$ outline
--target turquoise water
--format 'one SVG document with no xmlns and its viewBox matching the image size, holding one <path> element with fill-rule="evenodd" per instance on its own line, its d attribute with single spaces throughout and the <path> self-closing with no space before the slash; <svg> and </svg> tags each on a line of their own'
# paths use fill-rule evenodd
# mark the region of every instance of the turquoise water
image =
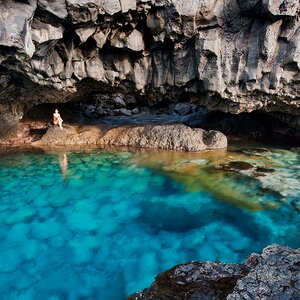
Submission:
<svg viewBox="0 0 300 300">
<path fill-rule="evenodd" d="M 0 281 L 1 299 L 10 300 L 66 299 L 70 300 L 89 299 L 117 300 L 126 298 L 129 294 L 149 286 L 158 273 L 180 263 L 191 260 L 219 260 L 223 262 L 242 262 L 251 252 L 257 252 L 270 243 L 286 244 L 292 247 L 300 247 L 299 228 L 300 195 L 299 184 L 300 168 L 299 151 L 271 150 L 261 154 L 239 150 L 213 154 L 139 153 L 102 151 L 35 154 L 9 154 L 0 156 Z M 235 173 L 216 170 L 213 165 L 237 159 L 272 168 L 276 171 L 256 177 L 247 170 Z"/>
</svg>

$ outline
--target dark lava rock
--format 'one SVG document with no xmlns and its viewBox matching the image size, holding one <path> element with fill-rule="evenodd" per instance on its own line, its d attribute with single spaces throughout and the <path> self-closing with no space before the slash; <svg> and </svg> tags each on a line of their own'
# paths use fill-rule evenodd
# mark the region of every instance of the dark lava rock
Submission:
<svg viewBox="0 0 300 300">
<path fill-rule="evenodd" d="M 258 172 L 265 173 L 272 173 L 276 172 L 275 170 L 270 168 L 264 167 L 256 167 L 256 171 Z"/>
<path fill-rule="evenodd" d="M 155 281 L 150 288 L 135 294 L 128 298 L 130 300 L 151 300 L 164 300 L 171 299 L 175 300 L 184 299 L 225 299 L 228 294 L 232 292 L 237 282 L 237 280 L 245 276 L 249 271 L 245 266 L 234 264 L 226 264 L 206 262 L 190 262 L 185 264 L 179 265 L 166 272 L 159 274 Z"/>
<path fill-rule="evenodd" d="M 174 108 L 174 112 L 180 115 L 189 115 L 187 114 L 191 113 L 192 109 L 192 105 L 189 103 L 179 103 L 177 104 L 176 104 Z"/>
<path fill-rule="evenodd" d="M 218 165 L 214 168 L 219 169 L 226 171 L 237 171 L 248 170 L 253 168 L 255 167 L 251 164 L 247 162 L 239 161 L 233 161 L 226 164 L 222 164 Z"/>
<path fill-rule="evenodd" d="M 264 173 L 259 172 L 255 172 L 252 174 L 256 177 L 264 177 L 267 175 Z"/>
<path fill-rule="evenodd" d="M 271 299 L 278 300 L 293 300 L 300 299 L 300 249 L 295 250 L 279 245 L 273 245 L 265 248 L 262 253 L 258 258 L 258 262 L 247 275 L 238 281 L 233 293 L 230 294 L 227 298 L 228 300 L 249 299 L 254 299 L 267 300 Z"/>
<path fill-rule="evenodd" d="M 258 156 L 262 154 L 266 154 L 271 152 L 268 149 L 264 148 L 244 148 L 246 149 L 242 149 L 241 152 L 245 154 Z"/>
<path fill-rule="evenodd" d="M 293 300 L 300 299 L 300 249 L 294 250 L 284 246 L 276 245 L 272 245 L 265 248 L 261 255 L 255 254 L 250 255 L 243 265 L 235 264 L 225 264 L 206 262 L 189 262 L 175 267 L 158 275 L 151 287 L 128 297 L 128 300 L 190 300 L 194 299 L 201 300 L 220 300 L 225 299 L 229 300 L 252 299 L 257 300 L 284 299 Z"/>
</svg>

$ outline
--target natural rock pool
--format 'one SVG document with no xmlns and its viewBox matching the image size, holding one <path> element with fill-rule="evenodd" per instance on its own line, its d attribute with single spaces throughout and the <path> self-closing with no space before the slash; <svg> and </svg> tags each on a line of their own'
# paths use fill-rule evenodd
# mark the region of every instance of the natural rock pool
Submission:
<svg viewBox="0 0 300 300">
<path fill-rule="evenodd" d="M 0 280 L 1 298 L 11 300 L 70 299 L 87 299 L 120 300 L 138 290 L 149 286 L 157 274 L 177 264 L 192 260 L 219 260 L 223 262 L 242 262 L 250 253 L 261 251 L 264 246 L 274 242 L 300 248 L 300 154 L 299 149 L 286 150 L 276 149 L 237 148 L 229 151 L 195 153 L 167 152 L 122 152 L 102 150 L 19 154 L 4 154 L 0 156 Z"/>
</svg>

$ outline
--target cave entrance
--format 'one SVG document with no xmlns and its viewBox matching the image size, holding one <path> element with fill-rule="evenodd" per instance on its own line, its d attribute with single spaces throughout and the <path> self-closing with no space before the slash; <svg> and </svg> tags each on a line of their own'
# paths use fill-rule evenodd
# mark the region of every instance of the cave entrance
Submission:
<svg viewBox="0 0 300 300">
<path fill-rule="evenodd" d="M 233 144 L 241 138 L 241 142 L 258 142 L 263 144 L 267 144 L 275 146 L 300 146 L 300 131 L 298 127 L 291 126 L 291 125 L 281 119 L 290 117 L 281 113 L 270 113 L 255 111 L 248 113 L 233 114 L 216 111 L 208 111 L 199 122 L 197 126 L 207 130 L 218 130 L 224 133 L 228 138 L 230 143 Z"/>
<path fill-rule="evenodd" d="M 53 118 L 54 109 L 58 109 L 62 117 L 65 122 L 74 123 L 80 123 L 80 102 L 67 102 L 65 103 L 45 103 L 33 106 L 28 109 L 25 113 L 23 119 L 25 121 L 31 121 L 51 123 Z"/>
<path fill-rule="evenodd" d="M 187 115 L 182 111 L 187 103 L 179 103 L 179 109 L 176 110 L 176 103 L 172 103 L 166 100 L 150 107 L 140 102 L 127 103 L 123 106 L 121 96 L 103 95 L 99 95 L 83 102 L 74 101 L 63 103 L 46 103 L 33 106 L 26 111 L 22 122 L 27 123 L 34 124 L 34 128 L 44 130 L 51 125 L 54 111 L 58 109 L 64 121 L 64 124 L 89 125 L 102 123 L 111 126 L 154 123 L 167 124 L 179 122 L 189 126 L 202 128 L 208 130 L 218 130 L 224 133 L 228 137 L 231 144 L 241 141 L 248 141 L 249 143 L 256 141 L 266 144 L 283 145 L 300 145 L 300 132 L 298 128 L 292 127 L 278 118 L 275 113 L 267 113 L 256 111 L 249 113 L 242 113 L 237 115 L 215 111 L 210 111 L 197 108 L 194 112 L 190 111 Z M 137 109 L 137 114 L 132 113 Z"/>
<path fill-rule="evenodd" d="M 113 94 L 109 95 L 105 94 L 94 94 L 84 101 L 71 101 L 63 103 L 44 103 L 29 107 L 24 113 L 23 122 L 38 122 L 51 123 L 55 109 L 58 109 L 65 123 L 82 124 L 93 124 L 105 121 L 105 117 L 110 117 L 111 124 L 119 118 L 133 117 L 136 115 L 144 113 L 149 115 L 168 114 L 170 113 L 172 103 L 167 100 L 161 101 L 152 105 L 149 105 L 146 100 L 141 97 L 137 99 L 133 96 L 124 96 L 121 94 Z M 148 120 L 151 117 L 147 117 Z"/>
</svg>

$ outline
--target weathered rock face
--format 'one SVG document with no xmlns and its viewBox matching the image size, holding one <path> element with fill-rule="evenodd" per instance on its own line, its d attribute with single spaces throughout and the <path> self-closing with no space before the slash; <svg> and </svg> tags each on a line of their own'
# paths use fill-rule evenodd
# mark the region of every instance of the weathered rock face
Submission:
<svg viewBox="0 0 300 300">
<path fill-rule="evenodd" d="M 245 263 L 250 269 L 248 275 L 239 280 L 232 293 L 226 298 L 229 300 L 246 299 L 250 298 L 257 299 L 296 299 L 300 298 L 300 249 L 294 250 L 284 246 L 273 245 L 273 246 L 266 247 L 261 255 L 251 255 Z"/>
<path fill-rule="evenodd" d="M 205 262 L 191 262 L 177 266 L 159 275 L 149 289 L 137 293 L 129 297 L 130 300 L 165 300 L 169 299 L 180 300 L 196 300 L 194 299 L 208 300 L 212 299 L 219 300 L 225 299 L 229 300 L 252 299 L 300 299 L 300 249 L 294 250 L 287 247 L 276 245 L 272 245 L 264 249 L 262 255 L 252 254 L 243 265 L 231 264 L 225 264 Z"/>
<path fill-rule="evenodd" d="M 208 131 L 202 130 L 204 129 L 193 128 L 180 124 L 175 124 L 173 125 L 158 125 L 136 126 L 132 127 L 128 126 L 114 128 L 108 131 L 101 140 L 102 144 L 133 147 L 138 148 L 154 148 L 172 150 L 195 151 L 218 149 L 227 148 L 227 139 L 225 135 L 220 132 L 212 130 Z"/>
<path fill-rule="evenodd" d="M 109 93 L 117 91 L 127 94 L 143 96 L 150 104 L 165 99 L 178 100 L 187 99 L 192 100 L 209 108 L 235 113 L 255 110 L 278 111 L 300 116 L 300 4 L 298 0 L 280 0 L 276 1 L 264 0 L 215 0 L 211 1 L 201 0 L 190 1 L 176 0 L 49 0 L 2 0 L 0 6 L 0 100 L 5 106 L 6 111 L 11 112 L 16 102 L 28 106 L 45 102 L 59 102 L 84 99 L 91 93 Z M 20 112 L 25 108 L 19 105 Z"/>
<path fill-rule="evenodd" d="M 56 126 L 50 127 L 40 140 L 36 142 L 37 146 L 41 145 L 52 146 L 69 146 L 92 145 L 97 145 L 104 133 L 104 131 L 101 127 L 91 126 L 64 126 L 63 130 Z"/>
<path fill-rule="evenodd" d="M 202 129 L 192 128 L 179 123 L 170 125 L 122 126 L 110 129 L 102 126 L 66 126 L 63 131 L 58 127 L 51 127 L 41 139 L 38 144 L 53 146 L 54 145 L 99 145 L 120 146 L 138 148 L 151 148 L 171 150 L 194 151 L 221 149 L 227 147 L 227 139 L 225 135 L 218 131 L 211 130 L 207 131 Z"/>
<path fill-rule="evenodd" d="M 167 300 L 171 299 L 175 300 L 186 299 L 203 299 L 207 300 L 214 299 L 226 299 L 226 296 L 233 290 L 237 280 L 241 278 L 247 274 L 247 269 L 239 265 L 229 264 L 223 264 L 207 262 L 191 262 L 189 263 L 180 265 L 168 271 L 157 276 L 156 280 L 153 284 L 150 289 L 143 291 L 145 292 L 138 293 L 128 298 L 137 300 L 154 299 Z"/>
</svg>

